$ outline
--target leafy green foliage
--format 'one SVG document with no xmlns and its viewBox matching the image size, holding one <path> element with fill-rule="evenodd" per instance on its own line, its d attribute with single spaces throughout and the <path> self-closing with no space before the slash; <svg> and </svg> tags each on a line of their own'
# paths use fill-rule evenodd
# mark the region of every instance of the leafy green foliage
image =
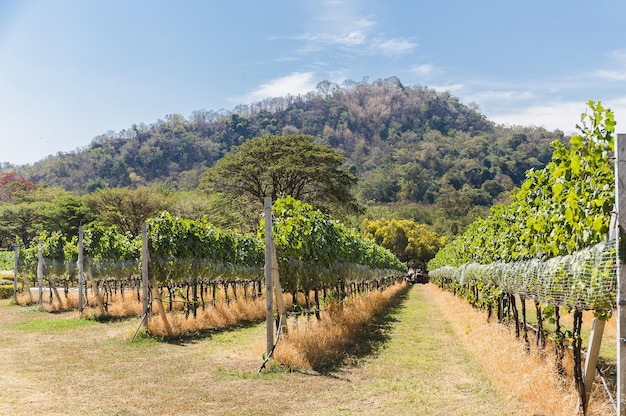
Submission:
<svg viewBox="0 0 626 416">
<path fill-rule="evenodd" d="M 0 246 L 9 246 L 15 243 L 16 239 L 29 242 L 43 231 L 51 232 L 58 231 L 68 237 L 78 235 L 78 225 L 87 223 L 93 220 L 93 214 L 83 205 L 82 198 L 72 195 L 63 189 L 52 187 L 35 187 L 28 194 L 18 201 L 0 204 Z"/>
<path fill-rule="evenodd" d="M 174 217 L 166 212 L 162 212 L 156 217 L 149 220 L 148 225 L 149 233 L 148 237 L 152 266 L 158 280 L 163 281 L 168 279 L 177 280 L 193 277 L 203 277 L 212 279 L 233 280 L 245 278 L 257 278 L 261 275 L 264 262 L 264 249 L 263 242 L 253 235 L 244 235 L 238 232 L 221 230 L 202 220 L 193 221 Z"/>
<path fill-rule="evenodd" d="M 5 246 L 9 246 L 13 244 L 18 240 L 23 241 L 29 241 L 35 237 L 43 228 L 43 224 L 45 220 L 42 214 L 50 204 L 43 202 L 25 202 L 27 203 L 7 204 L 0 205 L 0 245 Z"/>
<path fill-rule="evenodd" d="M 207 171 L 205 178 L 209 187 L 235 198 L 243 194 L 260 204 L 267 195 L 274 200 L 280 196 L 290 196 L 327 209 L 331 206 L 357 209 L 357 205 L 350 191 L 356 180 L 353 175 L 342 168 L 345 158 L 328 146 L 314 143 L 314 137 L 302 135 L 291 135 L 279 136 L 265 135 L 250 140 L 235 148 L 233 153 L 228 154 L 218 161 L 215 166 Z"/>
<path fill-rule="evenodd" d="M 458 266 L 473 262 L 485 264 L 495 261 L 510 261 L 535 258 L 545 259 L 560 255 L 566 255 L 599 242 L 606 236 L 614 203 L 614 178 L 612 161 L 607 158 L 608 152 L 613 152 L 613 136 L 614 126 L 613 113 L 598 103 L 588 102 L 593 114 L 583 114 L 582 119 L 581 135 L 572 137 L 569 148 L 558 142 L 553 143 L 555 150 L 551 161 L 543 170 L 529 170 L 527 179 L 514 197 L 513 203 L 507 206 L 495 206 L 488 218 L 478 220 L 470 226 L 466 232 L 441 251 L 433 261 L 431 268 L 446 265 Z"/>
<path fill-rule="evenodd" d="M 145 187 L 142 187 L 132 190 L 125 188 L 103 189 L 87 196 L 84 203 L 106 223 L 116 226 L 121 233 L 129 233 L 133 236 L 138 236 L 143 222 L 156 213 L 166 208 L 166 204 L 163 197 L 158 194 L 155 189 Z"/>
<path fill-rule="evenodd" d="M 141 237 L 133 237 L 129 232 L 121 233 L 115 225 L 106 225 L 100 222 L 93 222 L 84 227 L 84 253 L 85 261 L 84 268 L 89 271 L 96 277 L 128 278 L 139 271 L 138 264 L 141 254 Z M 77 238 L 65 247 L 66 257 L 78 258 Z"/>
<path fill-rule="evenodd" d="M 8 251 L 0 250 L 0 271 L 4 271 L 13 270 L 14 268 L 14 251 Z"/>
<path fill-rule="evenodd" d="M 286 290 L 305 290 L 317 287 L 334 286 L 339 280 L 362 280 L 378 274 L 384 274 L 393 271 L 403 271 L 407 268 L 392 252 L 360 236 L 358 232 L 332 219 L 328 215 L 316 210 L 310 205 L 289 197 L 277 199 L 273 206 L 274 216 L 273 231 L 281 272 L 281 282 Z M 264 231 L 264 219 L 261 224 L 260 233 Z"/>
<path fill-rule="evenodd" d="M 390 250 L 402 261 L 413 266 L 421 266 L 425 271 L 426 263 L 433 258 L 440 248 L 444 246 L 446 241 L 445 237 L 439 236 L 434 232 L 425 224 L 419 224 L 409 220 L 394 220 L 381 219 L 377 220 L 364 220 L 362 226 L 362 232 L 365 237 Z"/>
<path fill-rule="evenodd" d="M 21 246 L 19 250 L 18 266 L 18 270 L 33 278 L 37 277 L 37 271 L 39 255 L 39 246 L 41 242 L 41 254 L 44 259 L 43 270 L 43 275 L 48 276 L 53 275 L 59 277 L 64 277 L 71 278 L 76 276 L 75 264 L 77 260 L 77 250 L 73 249 L 75 246 L 75 240 L 69 241 L 65 235 L 58 231 L 52 232 L 43 231 L 38 237 L 31 240 L 29 246 Z"/>
<path fill-rule="evenodd" d="M 334 285 L 340 282 L 361 280 L 393 271 L 403 271 L 406 267 L 391 252 L 362 237 L 355 231 L 333 220 L 327 215 L 291 197 L 277 200 L 275 205 L 276 219 L 273 225 L 286 289 L 292 290 Z M 261 277 L 265 258 L 264 242 L 255 235 L 245 235 L 239 232 L 220 230 L 204 220 L 186 220 L 163 212 L 148 221 L 148 247 L 150 255 L 150 272 L 160 284 L 187 282 L 194 280 L 213 281 L 257 280 Z M 127 279 L 139 272 L 141 249 L 141 237 L 133 237 L 129 232 L 121 233 L 117 227 L 94 222 L 84 227 L 85 268 L 95 276 Z M 20 269 L 32 277 L 36 276 L 40 240 L 45 264 L 44 275 L 72 279 L 76 276 L 76 263 L 78 255 L 77 238 L 67 239 L 62 233 L 56 232 L 49 234 L 44 232 L 20 253 Z"/>
<path fill-rule="evenodd" d="M 54 156 L 29 166 L 15 168 L 16 172 L 27 179 L 61 186 L 72 191 L 91 192 L 104 187 L 137 187 L 158 183 L 174 189 L 195 189 L 204 169 L 212 166 L 235 147 L 260 136 L 305 135 L 316 137 L 316 144 L 326 144 L 345 156 L 349 170 L 358 180 L 356 196 L 360 203 L 375 204 L 394 202 L 444 205 L 446 200 L 463 201 L 463 205 L 488 207 L 506 197 L 513 188 L 520 185 L 528 168 L 540 169 L 551 159 L 549 143 L 555 140 L 564 141 L 563 132 L 534 128 L 495 126 L 474 108 L 461 104 L 456 97 L 422 86 L 408 86 L 393 78 L 369 82 L 346 82 L 343 86 L 321 83 L 318 91 L 301 96 L 278 97 L 236 108 L 231 112 L 196 111 L 187 119 L 177 113 L 149 125 L 133 125 L 127 129 L 98 136 L 83 150 Z M 452 233 L 464 230 L 465 224 L 458 222 Z"/>
<path fill-rule="evenodd" d="M 569 147 L 555 141 L 552 160 L 542 170 L 530 170 L 524 183 L 515 196 L 512 205 L 493 207 L 489 218 L 480 219 L 470 226 L 467 231 L 441 250 L 429 264 L 430 269 L 443 269 L 451 266 L 459 268 L 472 263 L 487 265 L 497 262 L 506 262 L 505 269 L 498 272 L 518 283 L 517 290 L 525 289 L 527 295 L 536 296 L 542 285 L 547 285 L 559 293 L 567 293 L 573 289 L 584 289 L 581 295 L 588 306 L 610 308 L 610 304 L 603 302 L 588 301 L 589 294 L 606 291 L 609 295 L 614 288 L 611 262 L 590 260 L 590 265 L 576 261 L 571 266 L 566 260 L 569 256 L 600 243 L 607 235 L 611 213 L 615 201 L 613 163 L 607 156 L 614 150 L 613 136 L 615 123 L 612 112 L 601 104 L 589 101 L 590 113 L 584 113 L 581 117 L 582 126 L 578 126 L 581 134 L 571 138 Z M 524 281 L 534 274 L 517 270 L 519 264 L 532 259 L 546 260 L 559 257 L 565 260 L 558 262 L 533 287 L 528 288 Z M 514 292 L 514 288 L 497 284 L 498 278 L 486 277 L 485 281 L 501 290 Z M 574 272 L 579 268 L 589 269 L 587 273 L 579 274 Z M 568 305 L 573 306 L 578 300 L 569 298 Z"/>
<path fill-rule="evenodd" d="M 36 184 L 16 175 L 16 173 L 11 171 L 0 172 L 0 203 L 7 202 L 16 202 L 22 200 L 27 197 L 30 192 L 36 187 Z"/>
</svg>

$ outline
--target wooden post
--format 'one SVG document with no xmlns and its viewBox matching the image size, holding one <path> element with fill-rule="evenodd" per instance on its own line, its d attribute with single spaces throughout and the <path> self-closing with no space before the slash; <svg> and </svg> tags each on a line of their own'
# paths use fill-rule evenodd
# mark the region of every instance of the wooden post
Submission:
<svg viewBox="0 0 626 416">
<path fill-rule="evenodd" d="M 197 285 L 198 287 L 198 282 L 197 277 L 194 277 L 193 280 L 192 296 L 193 298 L 193 316 L 195 320 L 197 317 L 198 294 Z"/>
<path fill-rule="evenodd" d="M 42 307 L 43 291 L 43 267 L 44 263 L 42 251 L 42 244 L 41 239 L 38 244 L 38 255 L 37 274 L 39 294 L 38 299 L 38 305 Z"/>
<path fill-rule="evenodd" d="M 16 244 L 14 244 L 14 281 L 13 300 L 16 304 L 17 302 L 17 282 L 18 272 L 19 250 L 19 246 L 16 242 Z"/>
<path fill-rule="evenodd" d="M 617 340 L 617 395 L 616 399 L 618 416 L 626 416 L 626 328 L 626 295 L 626 267 L 620 254 L 622 250 L 620 248 L 621 244 L 626 244 L 626 241 L 619 242 L 625 236 L 626 228 L 626 134 L 618 134 L 615 146 L 615 187 L 617 216 L 619 232 L 616 241 L 618 257 L 616 262 L 617 272 L 617 314 L 616 318 L 617 326 L 616 336 Z"/>
<path fill-rule="evenodd" d="M 92 291 L 94 292 L 95 298 L 99 308 L 101 316 L 105 314 L 105 311 L 103 301 L 98 289 L 97 284 L 91 272 L 89 270 L 87 274 L 89 280 L 92 287 Z"/>
<path fill-rule="evenodd" d="M 273 349 L 274 337 L 273 297 L 272 270 L 272 252 L 273 240 L 272 217 L 272 201 L 271 197 L 265 197 L 264 201 L 265 239 L 265 262 L 264 275 L 266 287 L 266 351 L 268 357 Z"/>
<path fill-rule="evenodd" d="M 141 255 L 142 265 L 142 274 L 143 296 L 143 315 L 144 317 L 143 324 L 146 328 L 148 325 L 148 316 L 147 316 L 150 304 L 149 288 L 148 273 L 149 253 L 148 249 L 147 230 L 147 224 L 145 221 L 142 225 L 142 251 Z"/>
<path fill-rule="evenodd" d="M 78 302 L 79 316 L 82 317 L 83 307 L 83 296 L 84 274 L 83 276 L 84 268 L 84 230 L 83 225 L 79 225 L 79 235 L 78 258 Z"/>
<path fill-rule="evenodd" d="M 156 305 L 158 312 L 161 317 L 163 324 L 166 330 L 167 335 L 171 337 L 172 333 L 171 327 L 168 321 L 167 317 L 159 290 L 156 280 L 153 275 L 151 279 L 152 283 L 152 297 L 153 301 Z M 143 320 L 147 324 L 148 320 L 147 317 Z"/>
<path fill-rule="evenodd" d="M 54 294 L 56 299 L 59 304 L 59 307 L 62 309 L 63 306 L 61 297 L 60 296 L 57 289 L 56 285 L 50 275 L 48 278 L 49 280 L 49 284 L 50 288 Z"/>
<path fill-rule="evenodd" d="M 596 367 L 600 350 L 603 333 L 606 321 L 598 318 L 594 318 L 587 351 L 587 355 L 585 360 L 583 377 L 586 397 L 585 404 L 587 406 L 589 402 L 592 387 L 596 372 Z M 586 406 L 584 410 L 586 413 Z"/>
</svg>

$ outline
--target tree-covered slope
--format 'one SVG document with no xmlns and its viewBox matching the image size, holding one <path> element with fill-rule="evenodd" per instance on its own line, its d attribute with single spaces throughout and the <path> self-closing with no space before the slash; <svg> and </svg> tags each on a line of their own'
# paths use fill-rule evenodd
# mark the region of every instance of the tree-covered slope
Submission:
<svg viewBox="0 0 626 416">
<path fill-rule="evenodd" d="M 526 169 L 544 167 L 553 152 L 548 143 L 564 139 L 562 132 L 530 127 L 505 128 L 489 121 L 473 106 L 464 105 L 454 96 L 422 86 L 404 86 L 396 77 L 372 82 L 346 82 L 341 86 L 326 82 L 319 83 L 317 91 L 305 95 L 272 98 L 250 105 L 240 106 L 229 112 L 198 110 L 187 118 L 176 113 L 148 125 L 132 125 L 128 129 L 99 136 L 82 149 L 49 157 L 34 164 L 13 169 L 29 180 L 61 186 L 70 191 L 85 193 L 103 187 L 136 186 L 159 183 L 180 189 L 196 188 L 204 168 L 211 166 L 235 146 L 260 135 L 307 134 L 340 151 L 347 157 L 349 168 L 358 178 L 357 196 L 363 202 L 379 203 L 408 202 L 490 206 L 496 198 L 522 182 Z"/>
</svg>

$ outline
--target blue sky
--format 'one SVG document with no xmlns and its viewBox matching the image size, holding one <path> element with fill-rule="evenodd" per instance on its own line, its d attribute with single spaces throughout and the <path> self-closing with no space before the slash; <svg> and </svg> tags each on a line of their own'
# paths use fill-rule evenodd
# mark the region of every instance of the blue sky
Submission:
<svg viewBox="0 0 626 416">
<path fill-rule="evenodd" d="M 518 1 L 496 0 L 325 0 L 208 1 L 194 0 L 0 0 L 0 161 L 16 164 L 31 163 L 50 155 L 87 146 L 96 135 L 126 129 L 134 123 L 149 124 L 177 112 L 188 118 L 194 110 L 227 110 L 272 96 L 294 95 L 313 90 L 319 81 L 371 80 L 396 76 L 406 85 L 424 85 L 453 94 L 466 104 L 476 104 L 491 121 L 509 125 L 535 125 L 573 133 L 588 100 L 600 101 L 615 112 L 618 132 L 626 134 L 626 0 L 534 0 Z"/>
</svg>

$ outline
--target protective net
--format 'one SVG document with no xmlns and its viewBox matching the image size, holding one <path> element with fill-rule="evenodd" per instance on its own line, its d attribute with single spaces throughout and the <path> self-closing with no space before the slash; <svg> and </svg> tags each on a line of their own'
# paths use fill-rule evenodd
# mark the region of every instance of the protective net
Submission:
<svg viewBox="0 0 626 416">
<path fill-rule="evenodd" d="M 596 310 L 613 309 L 616 305 L 616 242 L 611 240 L 566 256 L 559 256 L 546 261 L 531 260 L 507 263 L 497 262 L 485 265 L 472 263 L 459 267 L 446 266 L 430 272 L 431 279 L 452 282 L 462 285 L 481 285 L 495 288 L 503 292 L 519 295 L 542 302 L 579 309 Z"/>
</svg>

